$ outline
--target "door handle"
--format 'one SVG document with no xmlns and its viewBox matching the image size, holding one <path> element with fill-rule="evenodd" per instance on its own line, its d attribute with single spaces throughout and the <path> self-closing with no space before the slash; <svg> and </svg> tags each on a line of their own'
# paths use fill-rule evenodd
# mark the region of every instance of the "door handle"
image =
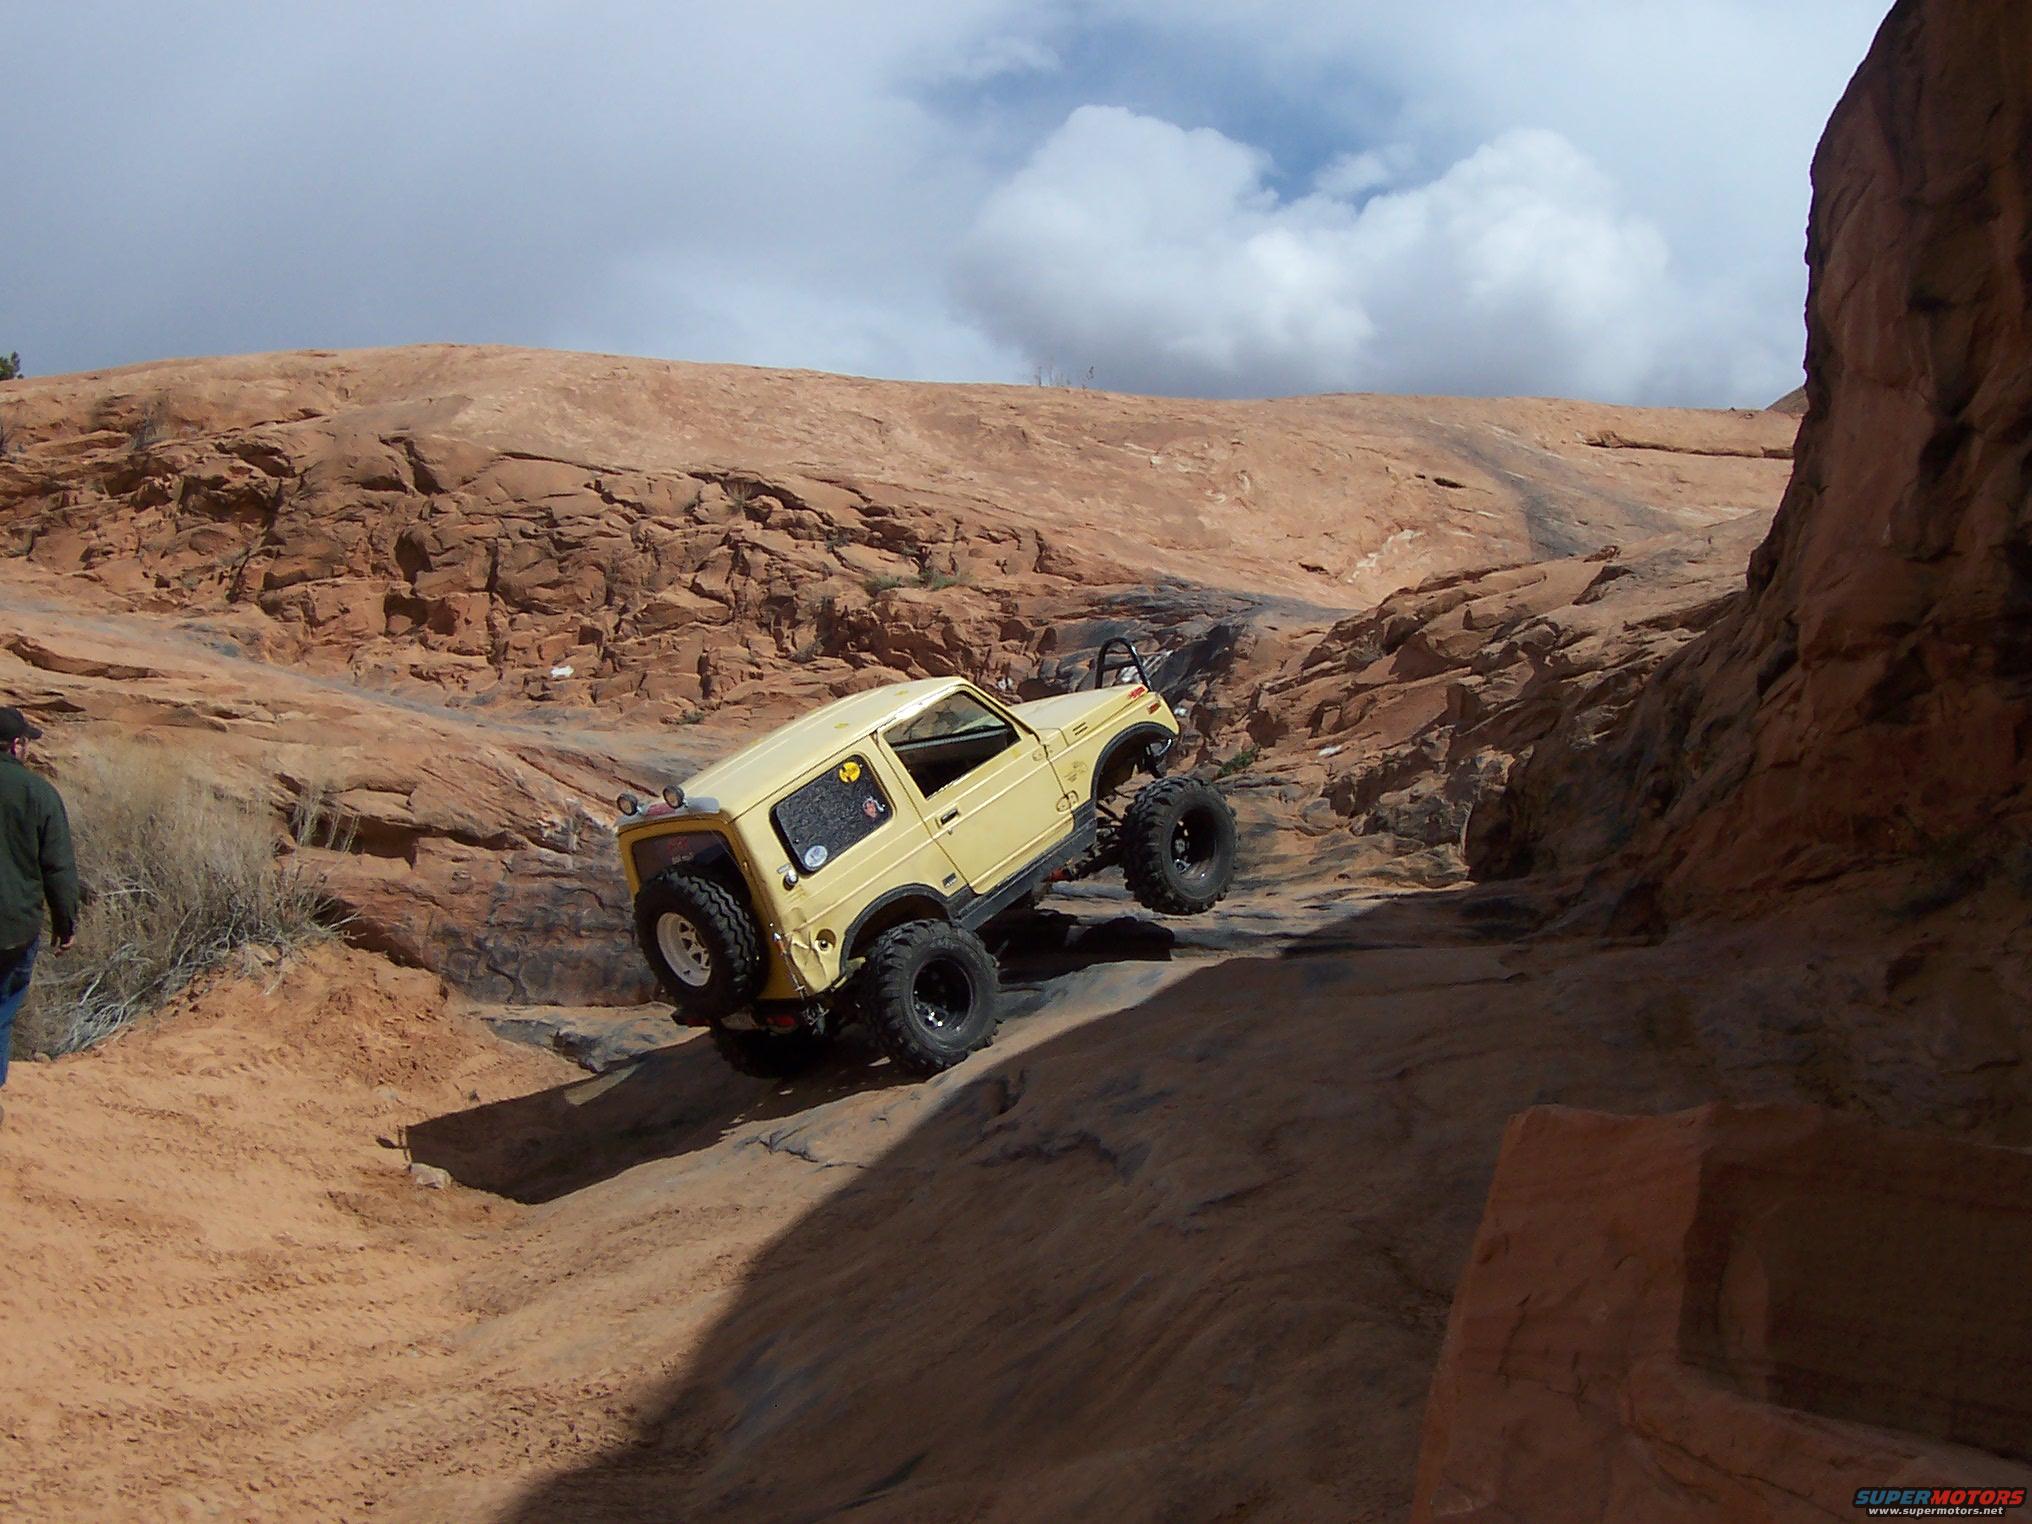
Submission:
<svg viewBox="0 0 2032 1524">
<path fill-rule="evenodd" d="M 942 827 L 950 824 L 957 820 L 961 811 L 956 807 L 947 811 L 938 817 L 937 824 Z"/>
</svg>

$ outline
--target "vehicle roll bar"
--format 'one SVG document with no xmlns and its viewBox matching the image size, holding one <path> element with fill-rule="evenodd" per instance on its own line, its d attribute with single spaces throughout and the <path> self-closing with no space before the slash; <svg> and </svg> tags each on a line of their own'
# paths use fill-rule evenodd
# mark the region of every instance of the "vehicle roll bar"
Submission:
<svg viewBox="0 0 2032 1524">
<path fill-rule="evenodd" d="M 1116 674 L 1133 669 L 1145 687 L 1155 690 L 1155 686 L 1139 653 L 1129 639 L 1117 636 L 1102 642 L 1094 660 L 1092 685 L 1096 690 L 1105 687 Z"/>
</svg>

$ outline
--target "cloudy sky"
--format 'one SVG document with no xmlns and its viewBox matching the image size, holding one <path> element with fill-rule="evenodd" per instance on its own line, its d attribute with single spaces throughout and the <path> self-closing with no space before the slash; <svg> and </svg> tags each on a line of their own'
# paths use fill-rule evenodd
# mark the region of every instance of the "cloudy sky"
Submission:
<svg viewBox="0 0 2032 1524">
<path fill-rule="evenodd" d="M 0 3 L 10 63 L 0 182 L 0 344 L 36 375 L 176 355 L 447 340 L 528 344 L 931 379 L 1033 380 L 1041 371 L 1121 390 L 1231 396 L 1345 390 L 1555 394 L 1647 403 L 1762 404 L 1798 383 L 1808 162 L 1826 116 L 1867 47 L 1886 0 L 1282 0 L 884 0 L 880 3 L 569 3 Z"/>
</svg>

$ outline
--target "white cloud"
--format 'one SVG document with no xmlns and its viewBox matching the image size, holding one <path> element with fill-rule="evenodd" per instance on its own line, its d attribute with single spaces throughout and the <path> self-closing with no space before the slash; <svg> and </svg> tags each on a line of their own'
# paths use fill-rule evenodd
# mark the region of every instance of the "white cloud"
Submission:
<svg viewBox="0 0 2032 1524">
<path fill-rule="evenodd" d="M 649 7 L 617 1 L 413 6 L 369 0 L 342 8 L 283 8 L 250 25 L 244 7 L 206 6 L 172 14 L 137 2 L 37 9 L 8 34 L 26 59 L 11 110 L 22 127 L 0 172 L 9 187 L 9 245 L 0 265 L 0 322 L 33 373 L 179 354 L 450 339 L 533 344 L 918 376 L 1020 369 L 954 315 L 940 285 L 944 258 L 992 174 L 911 90 L 927 74 L 1037 70 L 1049 61 L 999 27 L 1004 0 L 899 0 L 874 15 L 801 0 L 764 7 Z"/>
<path fill-rule="evenodd" d="M 1339 154 L 1325 164 L 1313 177 L 1313 187 L 1318 193 L 1344 199 L 1356 199 L 1401 181 L 1412 163 L 1413 154 L 1408 145 L 1397 145 Z"/>
<path fill-rule="evenodd" d="M 1041 362 L 1119 385 L 1243 394 L 1335 386 L 1593 392 L 1626 400 L 1763 401 L 1796 382 L 1807 156 L 1884 0 L 1460 0 L 1446 7 L 1351 6 L 1339 0 L 1242 7 L 1216 0 L 905 0 L 861 10 L 804 0 L 749 7 L 655 6 L 636 0 L 454 0 L 260 8 L 217 0 L 170 10 L 139 0 L 79 0 L 13 18 L 7 250 L 0 262 L 0 339 L 37 373 L 180 353 L 463 339 L 835 368 L 924 379 L 1023 379 Z M 1095 120 L 1078 108 L 1100 100 L 1129 108 Z"/>
<path fill-rule="evenodd" d="M 1389 389 L 1473 393 L 1546 392 L 1602 397 L 1640 396 L 1664 386 L 1684 361 L 1690 301 L 1674 282 L 1665 239 L 1656 226 L 1621 209 L 1608 177 L 1557 132 L 1507 131 L 1426 183 L 1357 197 L 1398 173 L 1379 154 L 1334 160 L 1314 193 L 1283 200 L 1270 188 L 1268 156 L 1208 129 L 1186 129 L 1115 107 L 1081 107 L 985 203 L 960 253 L 959 290 L 984 327 L 1036 360 L 1095 371 L 1103 385 L 1200 393 Z"/>
<path fill-rule="evenodd" d="M 996 34 L 983 38 L 976 44 L 942 60 L 934 72 L 947 83 L 977 85 L 1012 76 L 1053 71 L 1060 67 L 1060 60 L 1050 48 L 1037 39 L 1009 34 Z"/>
</svg>

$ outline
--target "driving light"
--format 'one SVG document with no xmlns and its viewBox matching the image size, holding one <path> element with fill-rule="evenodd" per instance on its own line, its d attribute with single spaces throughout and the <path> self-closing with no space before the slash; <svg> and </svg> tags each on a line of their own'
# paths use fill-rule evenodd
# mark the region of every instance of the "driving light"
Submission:
<svg viewBox="0 0 2032 1524">
<path fill-rule="evenodd" d="M 640 804 L 636 796 L 628 792 L 623 792 L 618 797 L 616 803 L 618 809 L 623 816 L 632 816 L 638 813 Z"/>
<path fill-rule="evenodd" d="M 681 809 L 685 802 L 685 796 L 682 788 L 666 785 L 661 792 L 661 796 L 665 804 L 674 810 Z"/>
</svg>

